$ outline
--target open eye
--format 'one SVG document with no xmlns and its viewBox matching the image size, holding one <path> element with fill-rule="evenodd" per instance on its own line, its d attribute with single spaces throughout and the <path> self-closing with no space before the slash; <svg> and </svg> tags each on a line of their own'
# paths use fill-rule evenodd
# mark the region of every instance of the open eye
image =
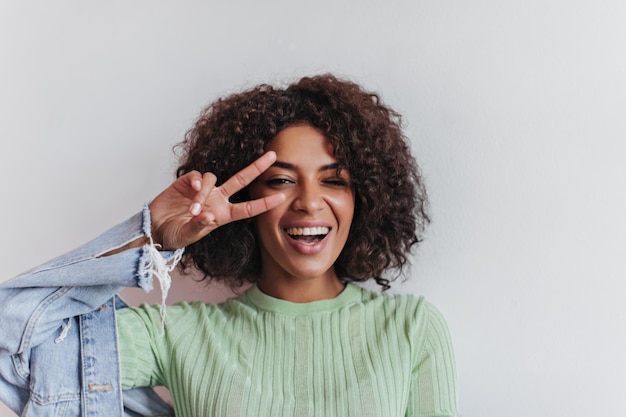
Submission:
<svg viewBox="0 0 626 417">
<path fill-rule="evenodd" d="M 271 187 L 276 188 L 286 185 L 293 184 L 295 182 L 290 179 L 286 178 L 272 178 L 265 181 L 266 184 Z"/>
</svg>

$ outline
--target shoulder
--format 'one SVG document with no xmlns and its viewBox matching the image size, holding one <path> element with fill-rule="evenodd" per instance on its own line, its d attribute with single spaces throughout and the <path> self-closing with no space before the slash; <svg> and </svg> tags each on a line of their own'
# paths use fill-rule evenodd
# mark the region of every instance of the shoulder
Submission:
<svg viewBox="0 0 626 417">
<path fill-rule="evenodd" d="M 400 325 L 413 332 L 422 333 L 433 326 L 437 328 L 446 327 L 446 323 L 444 318 L 438 308 L 423 296 L 412 294 L 394 294 L 384 293 L 363 288 L 360 288 L 362 295 L 362 302 L 363 308 L 379 312 L 386 319 L 392 319 Z"/>
<path fill-rule="evenodd" d="M 140 324 L 147 328 L 162 329 L 164 320 L 166 330 L 180 328 L 184 322 L 184 327 L 194 326 L 204 322 L 213 320 L 221 315 L 220 305 L 216 304 L 208 304 L 199 301 L 195 302 L 183 302 L 172 305 L 165 306 L 144 304 L 137 307 L 130 307 L 121 309 L 117 311 L 118 321 L 124 324 L 135 323 L 135 325 Z"/>
<path fill-rule="evenodd" d="M 363 305 L 369 308 L 378 308 L 391 311 L 398 313 L 405 313 L 409 316 L 413 316 L 423 314 L 433 306 L 422 296 L 404 293 L 390 293 L 378 291 L 374 291 L 363 287 L 359 287 Z"/>
</svg>

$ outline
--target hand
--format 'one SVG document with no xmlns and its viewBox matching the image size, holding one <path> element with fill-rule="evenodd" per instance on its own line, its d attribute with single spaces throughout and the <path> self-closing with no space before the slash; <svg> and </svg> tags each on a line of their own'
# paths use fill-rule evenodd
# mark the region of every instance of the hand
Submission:
<svg viewBox="0 0 626 417">
<path fill-rule="evenodd" d="M 167 250 L 182 248 L 199 240 L 218 227 L 234 221 L 253 217 L 277 206 L 285 200 L 285 194 L 278 193 L 254 200 L 234 204 L 229 201 L 230 197 L 248 185 L 275 162 L 277 155 L 273 152 L 268 152 L 230 178 L 219 187 L 215 187 L 217 178 L 211 173 L 190 172 L 180 177 L 150 203 L 153 240 Z"/>
</svg>

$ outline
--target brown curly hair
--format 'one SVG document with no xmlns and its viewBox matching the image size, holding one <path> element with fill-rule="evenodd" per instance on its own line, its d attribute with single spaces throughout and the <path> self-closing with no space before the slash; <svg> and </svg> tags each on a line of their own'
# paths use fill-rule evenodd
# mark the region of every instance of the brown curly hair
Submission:
<svg viewBox="0 0 626 417">
<path fill-rule="evenodd" d="M 267 145 L 280 131 L 290 126 L 305 123 L 319 129 L 331 143 L 336 158 L 349 172 L 355 192 L 355 210 L 350 235 L 335 264 L 336 273 L 345 282 L 373 279 L 385 289 L 389 288 L 389 282 L 400 274 L 413 245 L 419 242 L 429 218 L 426 211 L 427 197 L 422 178 L 401 128 L 401 116 L 381 102 L 377 94 L 365 91 L 357 84 L 328 74 L 303 78 L 283 89 L 264 84 L 240 93 L 221 98 L 204 109 L 196 123 L 177 147 L 182 150 L 181 163 L 177 170 L 177 177 L 190 171 L 211 172 L 217 176 L 219 185 L 263 154 Z M 205 279 L 222 281 L 233 287 L 255 281 L 261 269 L 260 252 L 252 220 L 248 219 L 221 226 L 199 241 L 187 247 L 182 264 L 184 270 L 194 265 L 205 274 Z M 243 201 L 249 198 L 246 188 L 233 197 L 231 201 Z M 383 277 L 383 272 L 392 270 L 398 273 L 393 277 Z"/>
</svg>

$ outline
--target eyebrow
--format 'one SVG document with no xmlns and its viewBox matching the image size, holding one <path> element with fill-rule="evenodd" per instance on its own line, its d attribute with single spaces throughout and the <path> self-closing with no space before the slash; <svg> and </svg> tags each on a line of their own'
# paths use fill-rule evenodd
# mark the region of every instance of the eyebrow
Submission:
<svg viewBox="0 0 626 417">
<path fill-rule="evenodd" d="M 296 170 L 296 166 L 293 164 L 285 162 L 280 161 L 276 161 L 272 166 L 290 170 Z M 319 171 L 336 170 L 340 168 L 342 166 L 337 162 L 329 164 L 325 165 L 324 165 L 319 168 Z"/>
</svg>

